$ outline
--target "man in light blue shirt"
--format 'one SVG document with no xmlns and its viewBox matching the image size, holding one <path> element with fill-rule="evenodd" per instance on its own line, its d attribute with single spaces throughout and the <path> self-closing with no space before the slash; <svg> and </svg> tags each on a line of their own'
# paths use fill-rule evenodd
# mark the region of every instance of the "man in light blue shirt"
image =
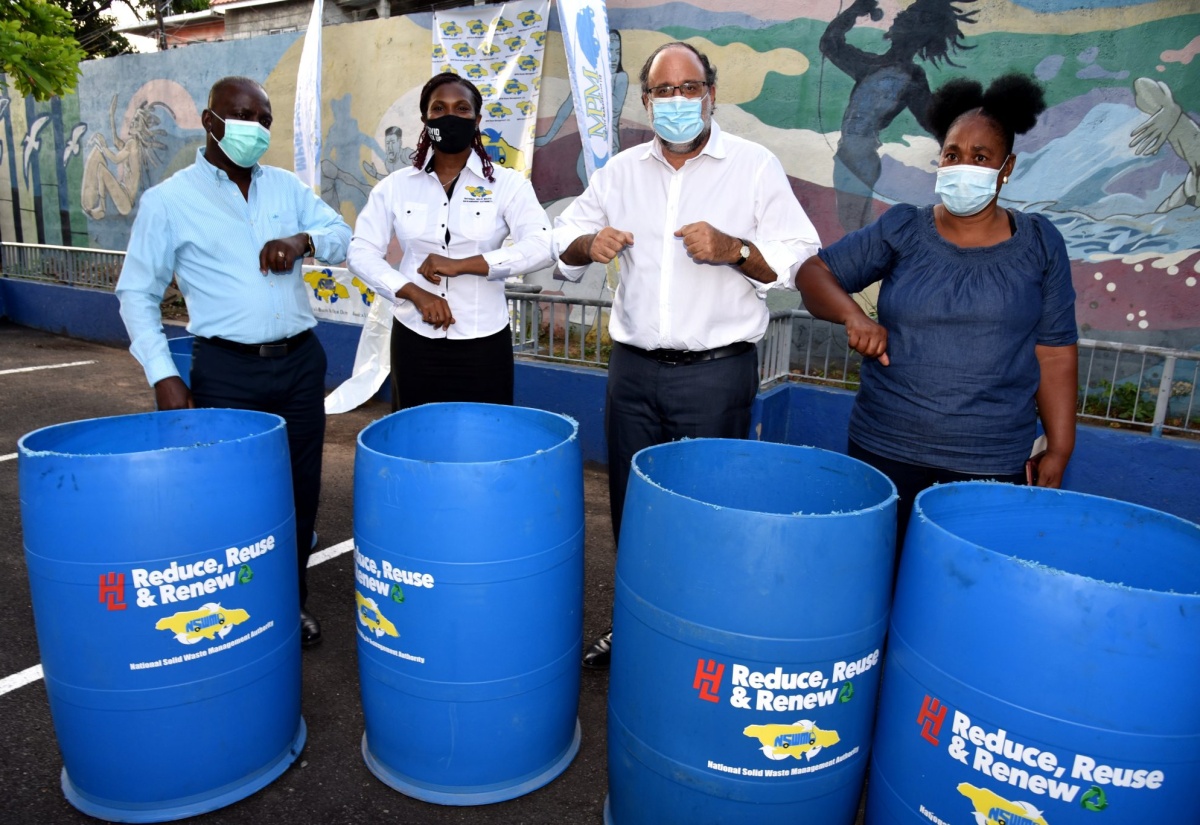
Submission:
<svg viewBox="0 0 1200 825">
<path fill-rule="evenodd" d="M 205 147 L 198 150 L 195 163 L 143 193 L 116 291 L 134 356 L 142 364 L 160 410 L 205 407 L 252 409 L 281 415 L 287 423 L 295 499 L 302 644 L 309 646 L 320 640 L 320 624 L 305 609 L 307 560 L 312 547 L 319 491 L 324 430 L 325 353 L 311 330 L 316 324 L 301 277 L 301 262 L 307 255 L 328 263 L 344 261 L 351 233 L 349 226 L 290 171 L 257 164 L 269 143 L 272 110 L 264 87 L 249 78 L 227 77 L 214 83 L 201 121 L 207 133 Z M 189 309 L 188 331 L 196 335 L 190 391 L 174 367 L 162 327 L 160 304 L 173 275 Z"/>
</svg>

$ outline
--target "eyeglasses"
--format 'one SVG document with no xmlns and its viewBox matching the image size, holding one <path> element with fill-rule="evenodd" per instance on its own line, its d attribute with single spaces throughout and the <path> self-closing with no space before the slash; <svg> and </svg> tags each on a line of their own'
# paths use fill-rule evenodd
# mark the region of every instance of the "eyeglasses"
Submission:
<svg viewBox="0 0 1200 825">
<path fill-rule="evenodd" d="M 682 93 L 684 97 L 692 99 L 702 97 L 709 85 L 703 81 L 687 81 L 681 84 L 675 85 L 666 84 L 652 87 L 647 90 L 650 96 L 657 99 L 665 99 L 675 96 L 676 92 Z"/>
</svg>

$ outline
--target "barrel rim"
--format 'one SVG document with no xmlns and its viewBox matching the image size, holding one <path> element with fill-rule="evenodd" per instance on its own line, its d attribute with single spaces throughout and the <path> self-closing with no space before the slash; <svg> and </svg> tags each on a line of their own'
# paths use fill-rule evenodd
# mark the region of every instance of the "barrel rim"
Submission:
<svg viewBox="0 0 1200 825">
<path fill-rule="evenodd" d="M 456 467 L 489 466 L 501 466 L 529 460 L 566 448 L 573 442 L 579 442 L 579 422 L 569 415 L 531 407 L 516 405 L 492 404 L 473 402 L 439 402 L 397 411 L 370 423 L 359 432 L 356 438 L 357 449 L 380 459 L 414 465 L 444 464 Z M 545 448 L 509 458 L 483 461 L 438 461 L 391 454 L 370 447 L 364 441 L 364 436 L 373 429 L 381 426 L 395 417 L 414 413 L 419 410 L 424 410 L 423 414 L 429 414 L 428 407 L 483 408 L 509 412 L 519 411 L 550 419 L 555 419 L 569 423 L 571 430 L 570 435 Z"/>
<path fill-rule="evenodd" d="M 220 445 L 230 445 L 264 437 L 286 427 L 286 420 L 275 414 L 252 410 L 232 408 L 207 407 L 182 410 L 159 410 L 114 416 L 103 416 L 62 422 L 38 428 L 23 435 L 17 442 L 19 455 L 22 460 L 56 457 L 78 460 L 103 459 L 191 450 L 201 447 L 209 448 Z M 129 419 L 157 417 L 182 414 L 194 417 L 209 417 L 216 412 L 223 413 L 236 413 L 245 417 L 272 420 L 272 425 L 257 432 L 233 438 L 203 441 L 191 445 L 116 452 L 77 453 L 51 449 L 45 450 L 35 450 L 28 447 L 26 442 L 50 431 L 78 427 L 99 422 L 116 422 Z"/>
<path fill-rule="evenodd" d="M 809 445 L 796 445 L 747 439 L 717 438 L 686 438 L 680 440 L 653 445 L 636 452 L 631 463 L 631 472 L 656 489 L 677 499 L 720 510 L 741 513 L 751 513 L 757 516 L 786 519 L 834 519 L 855 518 L 884 509 L 898 502 L 899 496 L 894 483 L 885 474 L 865 462 L 842 453 Z M 748 449 L 773 449 L 780 448 L 784 451 L 808 451 L 821 453 L 864 468 L 886 483 L 890 493 L 886 498 L 868 507 L 827 512 L 800 512 L 784 513 L 763 511 L 713 503 L 669 489 L 648 476 L 639 465 L 639 457 L 655 451 L 667 451 L 680 445 L 695 441 L 720 442 L 742 446 L 753 445 Z"/>
<path fill-rule="evenodd" d="M 1109 497 L 1069 490 L 1018 485 L 985 479 L 939 483 L 918 493 L 913 502 L 913 525 L 919 520 L 930 527 L 966 546 L 997 557 L 1004 563 L 1046 571 L 1126 592 L 1135 592 L 1160 595 L 1200 601 L 1200 591 L 1165 590 L 1112 581 L 1057 567 L 1035 559 L 1018 556 L 980 544 L 951 531 L 924 513 L 921 500 L 928 495 L 932 497 L 943 495 L 946 490 L 963 489 L 971 484 L 999 491 L 1005 496 L 1072 497 L 1115 504 L 1129 511 L 1146 513 L 1163 522 L 1174 523 L 1177 527 L 1195 532 L 1200 543 L 1200 525 L 1172 514 L 1139 504 Z"/>
</svg>

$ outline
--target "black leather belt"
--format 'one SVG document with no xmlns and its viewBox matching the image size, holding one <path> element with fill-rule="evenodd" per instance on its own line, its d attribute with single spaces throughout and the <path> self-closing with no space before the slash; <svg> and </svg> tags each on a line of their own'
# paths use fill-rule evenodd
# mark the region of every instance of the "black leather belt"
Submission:
<svg viewBox="0 0 1200 825">
<path fill-rule="evenodd" d="M 684 365 L 742 355 L 754 349 L 753 343 L 743 341 L 708 350 L 692 351 L 663 349 L 647 350 L 617 342 L 621 346 L 640 356 L 665 364 L 676 365 Z"/>
<path fill-rule="evenodd" d="M 249 355 L 269 358 L 285 356 L 296 350 L 308 340 L 313 334 L 311 330 L 305 330 L 296 335 L 273 342 L 258 344 L 247 344 L 216 337 L 208 338 L 198 337 L 198 341 L 221 348 Z"/>
</svg>

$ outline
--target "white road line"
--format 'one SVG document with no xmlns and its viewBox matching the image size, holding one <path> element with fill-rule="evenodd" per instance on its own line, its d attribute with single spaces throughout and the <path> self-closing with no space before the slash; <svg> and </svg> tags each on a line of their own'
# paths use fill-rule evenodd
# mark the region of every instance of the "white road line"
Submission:
<svg viewBox="0 0 1200 825">
<path fill-rule="evenodd" d="M 63 368 L 96 364 L 94 360 L 76 362 L 20 368 L 4 370 L 0 370 L 0 375 L 5 375 L 30 372 L 42 370 Z"/>
<path fill-rule="evenodd" d="M 0 462 L 3 462 L 16 459 L 18 456 L 17 452 L 12 454 L 0 455 Z"/>
<path fill-rule="evenodd" d="M 40 663 L 18 673 L 6 677 L 0 681 L 0 696 L 25 685 L 39 680 L 43 678 L 43 669 Z"/>
<path fill-rule="evenodd" d="M 23 686 L 37 681 L 43 678 L 43 667 L 39 664 L 0 680 L 0 697 Z M 307 566 L 312 567 L 330 560 L 346 553 L 353 549 L 353 539 L 349 539 L 311 555 Z"/>
<path fill-rule="evenodd" d="M 348 539 L 338 544 L 312 554 L 309 558 L 308 565 L 310 568 L 316 565 L 337 557 L 353 549 L 353 539 Z"/>
</svg>

